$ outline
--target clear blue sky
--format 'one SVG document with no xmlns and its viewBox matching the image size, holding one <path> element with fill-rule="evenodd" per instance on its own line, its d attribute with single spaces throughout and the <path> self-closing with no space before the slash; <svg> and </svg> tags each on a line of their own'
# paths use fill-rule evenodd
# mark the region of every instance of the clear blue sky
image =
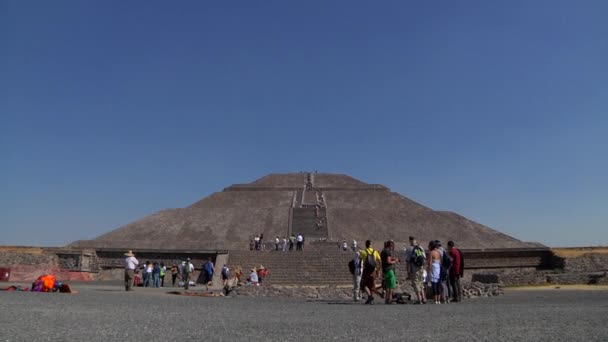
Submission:
<svg viewBox="0 0 608 342">
<path fill-rule="evenodd" d="M 345 173 L 370 183 L 379 183 L 434 209 L 451 210 L 524 240 L 559 246 L 608 244 L 608 1 L 328 1 L 0 1 L 0 244 L 37 245 L 62 245 L 73 240 L 91 238 L 164 208 L 182 207 L 233 183 L 249 182 L 268 173 L 310 170 Z"/>
</svg>

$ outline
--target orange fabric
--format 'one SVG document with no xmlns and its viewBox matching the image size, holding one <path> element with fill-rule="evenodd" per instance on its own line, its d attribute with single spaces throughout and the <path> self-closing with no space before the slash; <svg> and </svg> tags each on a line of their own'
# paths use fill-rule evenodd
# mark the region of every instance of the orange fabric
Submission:
<svg viewBox="0 0 608 342">
<path fill-rule="evenodd" d="M 39 278 L 43 283 L 43 292 L 52 292 L 53 290 L 56 279 L 57 278 L 53 275 L 44 275 L 39 277 Z"/>
</svg>

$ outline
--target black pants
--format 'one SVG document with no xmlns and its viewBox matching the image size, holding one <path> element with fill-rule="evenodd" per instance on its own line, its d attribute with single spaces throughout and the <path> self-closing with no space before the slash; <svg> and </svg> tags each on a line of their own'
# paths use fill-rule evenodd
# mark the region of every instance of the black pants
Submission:
<svg viewBox="0 0 608 342">
<path fill-rule="evenodd" d="M 448 284 L 449 294 L 453 301 L 461 301 L 462 299 L 462 295 L 460 282 L 460 278 L 458 275 L 454 275 L 450 274 L 448 278 Z"/>
</svg>

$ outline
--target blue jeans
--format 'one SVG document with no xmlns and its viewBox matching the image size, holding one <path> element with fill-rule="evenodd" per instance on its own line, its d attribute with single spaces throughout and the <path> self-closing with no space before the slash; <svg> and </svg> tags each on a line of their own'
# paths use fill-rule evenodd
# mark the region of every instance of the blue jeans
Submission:
<svg viewBox="0 0 608 342">
<path fill-rule="evenodd" d="M 156 273 L 154 274 L 153 275 L 153 283 L 155 288 L 159 288 L 160 286 L 160 274 Z"/>
<path fill-rule="evenodd" d="M 152 284 L 152 280 L 151 273 L 145 272 L 144 273 L 144 287 L 148 287 Z"/>
</svg>

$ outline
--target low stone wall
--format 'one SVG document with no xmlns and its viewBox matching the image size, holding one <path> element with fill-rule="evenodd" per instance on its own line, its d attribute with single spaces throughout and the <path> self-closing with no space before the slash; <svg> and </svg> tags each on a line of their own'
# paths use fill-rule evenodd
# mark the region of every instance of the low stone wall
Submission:
<svg viewBox="0 0 608 342">
<path fill-rule="evenodd" d="M 242 286 L 234 288 L 233 295 L 256 297 L 278 297 L 297 298 L 320 299 L 352 299 L 352 287 L 342 286 L 279 286 L 275 285 L 263 286 Z M 475 282 L 462 284 L 463 294 L 464 298 L 483 297 L 488 297 L 501 295 L 504 293 L 501 284 L 486 284 Z M 398 287 L 395 293 L 403 293 L 411 295 L 414 301 L 414 293 L 409 286 Z"/>
<path fill-rule="evenodd" d="M 567 258 L 564 259 L 563 264 L 564 271 L 569 272 L 595 272 L 608 271 L 608 254 L 587 254 L 579 257 Z"/>
</svg>

